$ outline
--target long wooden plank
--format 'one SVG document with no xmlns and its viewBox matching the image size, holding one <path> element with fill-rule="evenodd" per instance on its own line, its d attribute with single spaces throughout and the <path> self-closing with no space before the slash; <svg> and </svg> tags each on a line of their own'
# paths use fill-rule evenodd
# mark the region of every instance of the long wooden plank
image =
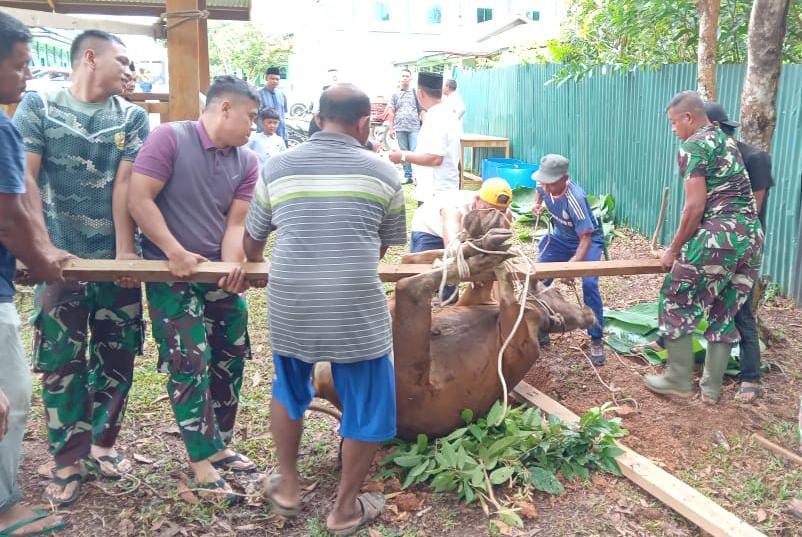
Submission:
<svg viewBox="0 0 802 537">
<path fill-rule="evenodd" d="M 44 27 L 73 30 L 80 30 L 97 29 L 116 34 L 137 35 L 144 35 L 158 38 L 163 36 L 163 30 L 157 25 L 149 25 L 124 22 L 96 17 L 91 19 L 42 11 L 8 7 L 0 7 L 0 10 L 18 19 L 28 27 Z"/>
<path fill-rule="evenodd" d="M 100 260 L 72 259 L 65 268 L 64 275 L 66 279 L 82 281 L 112 281 L 122 276 L 128 276 L 151 282 L 175 281 L 174 277 L 170 274 L 165 261 L 147 260 Z M 657 273 L 664 271 L 657 260 L 649 259 L 590 262 L 560 263 L 543 263 L 535 264 L 535 278 L 542 279 L 577 277 L 593 275 L 612 276 Z M 383 282 L 396 282 L 403 278 L 417 275 L 432 270 L 429 264 L 379 264 L 379 276 Z M 211 283 L 217 281 L 234 267 L 235 263 L 208 262 L 200 265 L 197 273 L 191 281 Z M 248 280 L 262 280 L 269 278 L 269 263 L 245 263 Z M 520 273 L 525 274 L 525 268 L 519 266 Z"/>
<path fill-rule="evenodd" d="M 696 490 L 659 467 L 650 460 L 618 442 L 618 446 L 625 452 L 616 459 L 624 476 L 648 492 L 656 498 L 701 528 L 715 537 L 751 537 L 766 536 L 740 518 L 726 510 Z M 518 399 L 536 406 L 548 413 L 556 416 L 565 421 L 578 421 L 579 417 L 570 410 L 527 383 L 522 381 L 513 389 L 513 395 Z"/>
</svg>

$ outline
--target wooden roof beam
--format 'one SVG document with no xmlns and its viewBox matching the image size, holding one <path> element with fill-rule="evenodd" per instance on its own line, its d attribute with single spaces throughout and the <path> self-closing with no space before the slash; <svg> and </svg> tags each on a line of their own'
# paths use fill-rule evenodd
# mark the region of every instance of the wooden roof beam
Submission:
<svg viewBox="0 0 802 537">
<path fill-rule="evenodd" d="M 140 35 L 156 38 L 164 38 L 163 24 L 158 23 L 151 25 L 131 23 L 97 18 L 91 19 L 56 13 L 26 9 L 7 7 L 0 7 L 0 10 L 18 19 L 29 27 L 43 27 L 70 30 L 83 30 L 96 29 L 115 34 Z"/>
</svg>

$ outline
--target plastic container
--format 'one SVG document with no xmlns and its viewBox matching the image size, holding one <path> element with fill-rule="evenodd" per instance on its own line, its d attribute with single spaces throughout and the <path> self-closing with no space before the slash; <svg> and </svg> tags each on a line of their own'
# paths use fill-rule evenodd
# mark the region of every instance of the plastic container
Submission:
<svg viewBox="0 0 802 537">
<path fill-rule="evenodd" d="M 531 177 L 532 173 L 538 169 L 539 165 L 527 163 L 517 159 L 493 158 L 488 159 L 484 159 L 482 163 L 482 179 L 483 181 L 493 177 L 500 177 L 506 180 L 512 188 L 522 186 L 534 188 L 537 184 Z"/>
</svg>

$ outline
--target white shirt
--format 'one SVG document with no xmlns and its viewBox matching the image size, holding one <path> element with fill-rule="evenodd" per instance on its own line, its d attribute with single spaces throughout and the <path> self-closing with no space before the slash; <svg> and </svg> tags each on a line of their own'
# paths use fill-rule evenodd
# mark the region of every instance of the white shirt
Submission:
<svg viewBox="0 0 802 537">
<path fill-rule="evenodd" d="M 443 95 L 443 102 L 456 116 L 459 122 L 462 133 L 462 123 L 466 108 L 464 102 L 456 90 L 447 96 Z"/>
<path fill-rule="evenodd" d="M 268 159 L 286 150 L 286 145 L 282 137 L 276 134 L 268 136 L 263 133 L 252 133 L 246 146 L 255 152 L 258 158 L 260 169 L 262 168 Z"/>
<path fill-rule="evenodd" d="M 452 208 L 457 210 L 464 216 L 472 210 L 478 191 L 440 191 L 415 210 L 410 229 L 413 232 L 423 232 L 443 238 L 443 226 L 441 210 Z"/>
<path fill-rule="evenodd" d="M 460 146 L 460 127 L 455 115 L 449 108 L 442 103 L 438 103 L 427 111 L 424 121 L 418 136 L 415 153 L 422 154 L 431 154 L 444 157 L 440 166 L 428 166 L 414 165 L 414 174 L 416 178 L 416 200 L 424 202 L 431 198 L 436 192 L 459 189 L 459 173 L 458 169 Z"/>
</svg>

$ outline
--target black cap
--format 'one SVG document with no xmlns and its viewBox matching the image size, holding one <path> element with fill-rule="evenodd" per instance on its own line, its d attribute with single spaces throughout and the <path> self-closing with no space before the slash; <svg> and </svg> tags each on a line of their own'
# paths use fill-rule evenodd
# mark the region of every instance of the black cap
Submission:
<svg viewBox="0 0 802 537">
<path fill-rule="evenodd" d="M 418 72 L 418 87 L 426 88 L 432 90 L 442 90 L 443 84 L 443 76 L 440 74 L 432 72 Z"/>
<path fill-rule="evenodd" d="M 704 104 L 704 108 L 709 120 L 729 127 L 737 128 L 740 123 L 730 120 L 727 113 L 721 104 L 707 100 Z"/>
</svg>

